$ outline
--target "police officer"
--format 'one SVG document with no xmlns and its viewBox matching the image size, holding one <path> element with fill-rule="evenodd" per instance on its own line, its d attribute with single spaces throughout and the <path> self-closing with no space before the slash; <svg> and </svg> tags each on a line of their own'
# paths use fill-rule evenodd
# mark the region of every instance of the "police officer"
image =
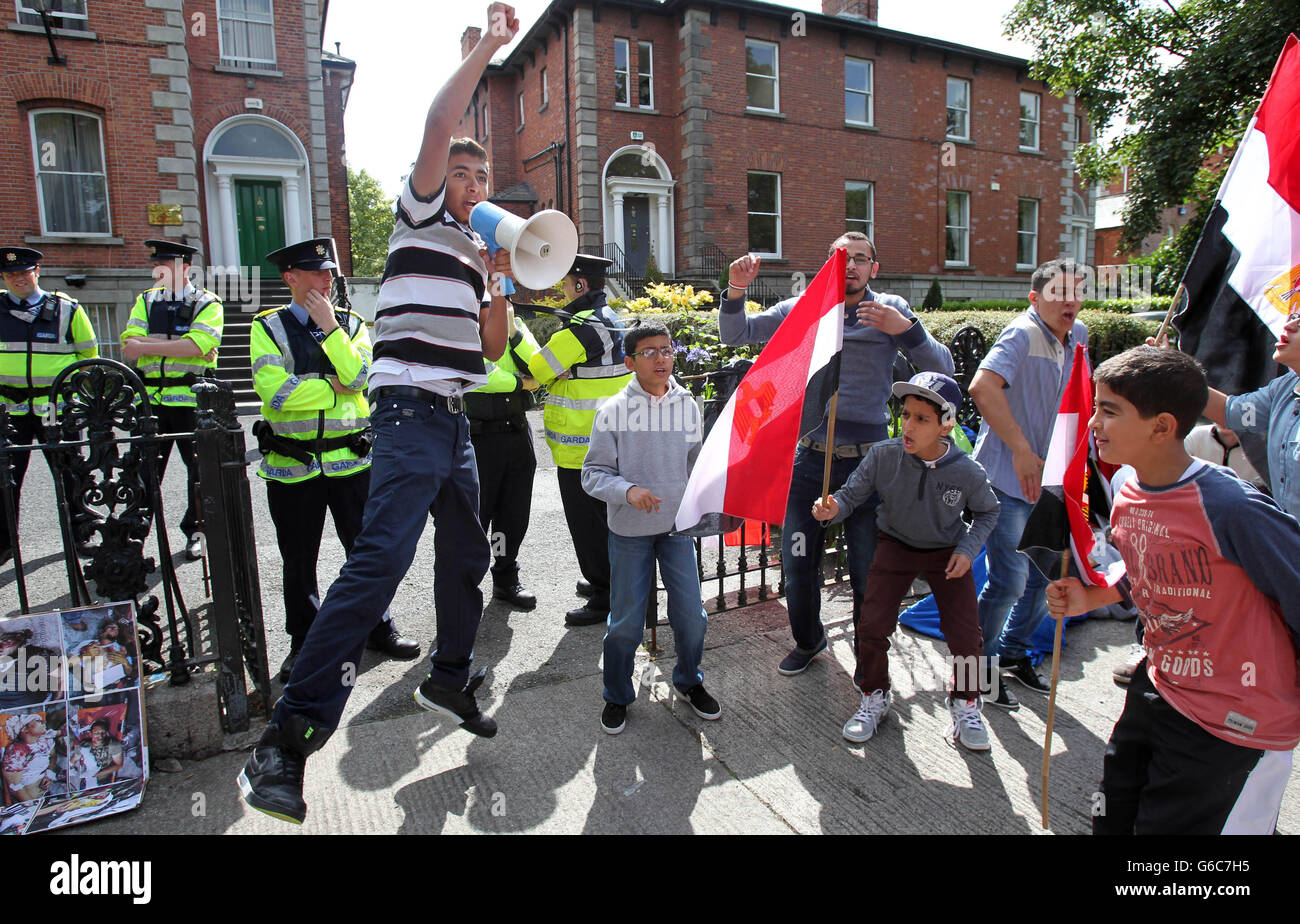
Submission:
<svg viewBox="0 0 1300 924">
<path fill-rule="evenodd" d="M 518 552 L 528 527 L 536 460 L 531 431 L 525 413 L 535 405 L 533 393 L 538 387 L 538 381 L 528 374 L 528 363 L 540 347 L 530 330 L 510 312 L 510 341 L 504 355 L 495 363 L 485 360 L 488 373 L 488 384 L 465 394 L 466 409 L 479 477 L 480 522 L 492 545 L 493 596 L 525 611 L 536 608 L 536 595 L 524 589 L 519 580 Z"/>
<path fill-rule="evenodd" d="M 278 267 L 293 296 L 289 305 L 259 313 L 252 326 L 250 353 L 255 389 L 263 401 L 262 416 L 253 429 L 263 456 L 258 474 L 266 481 L 268 506 L 275 526 L 283 567 L 283 588 L 290 652 L 280 670 L 280 680 L 286 683 L 319 607 L 316 569 L 326 510 L 330 510 L 341 545 L 349 553 L 360 530 L 369 487 L 371 466 L 369 408 L 365 393 L 371 359 L 371 342 L 362 316 L 330 303 L 330 288 L 337 268 L 330 239 L 324 238 L 293 244 L 267 255 L 266 260 Z M 387 611 L 370 635 L 367 646 L 404 661 L 420 656 L 420 643 L 401 636 Z"/>
<path fill-rule="evenodd" d="M 98 357 L 95 332 L 84 309 L 70 296 L 61 292 L 47 292 L 39 286 L 39 265 L 43 258 L 41 251 L 17 246 L 0 248 L 0 271 L 6 291 L 0 292 L 0 397 L 8 412 L 9 442 L 20 446 L 44 441 L 43 418 L 52 414 L 48 398 L 53 381 L 64 368 L 78 360 Z M 10 455 L 10 467 L 14 482 L 14 518 L 17 523 L 19 498 L 29 460 L 29 452 L 15 452 Z M 8 518 L 0 504 L 0 564 L 11 557 L 14 538 L 9 533 Z M 75 490 L 75 479 L 65 471 L 65 488 L 69 494 Z"/>
<path fill-rule="evenodd" d="M 160 433 L 193 432 L 197 426 L 197 399 L 190 387 L 201 378 L 215 376 L 217 350 L 222 337 L 223 307 L 219 295 L 194 286 L 187 276 L 197 248 L 171 240 L 151 240 L 143 242 L 149 249 L 156 286 L 138 295 L 121 337 L 124 358 L 136 365 L 153 405 Z M 198 493 L 198 465 L 192 440 L 174 441 L 188 474 L 187 508 L 180 524 L 186 539 L 186 557 L 196 561 L 203 554 L 197 523 Z M 173 440 L 158 443 L 158 476 L 160 483 L 169 461 Z"/>
<path fill-rule="evenodd" d="M 608 532 L 605 503 L 586 495 L 581 486 L 581 470 L 588 448 L 596 411 L 605 398 L 618 392 L 633 377 L 623 361 L 623 325 L 607 303 L 603 286 L 606 268 L 613 262 L 598 256 L 579 254 L 559 287 L 570 301 L 563 310 L 571 316 L 527 364 L 532 376 L 549 389 L 544 415 L 545 436 L 555 462 L 564 512 L 584 581 L 579 583 L 579 593 L 590 597 L 584 605 L 566 613 L 566 625 L 577 626 L 605 623 L 609 610 L 609 585 Z"/>
</svg>

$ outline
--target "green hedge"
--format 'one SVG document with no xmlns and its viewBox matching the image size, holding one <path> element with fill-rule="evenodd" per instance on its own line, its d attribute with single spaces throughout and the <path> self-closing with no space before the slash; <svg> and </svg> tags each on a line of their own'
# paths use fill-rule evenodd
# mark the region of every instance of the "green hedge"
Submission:
<svg viewBox="0 0 1300 924">
<path fill-rule="evenodd" d="M 1172 298 L 1165 296 L 1152 296 L 1148 298 L 1134 298 L 1099 300 L 1085 300 L 1080 304 L 1084 311 L 1102 312 L 1124 314 L 1149 311 L 1167 311 Z M 1004 300 L 972 300 L 970 301 L 945 301 L 937 311 L 949 312 L 958 311 L 964 312 L 977 311 L 1024 311 L 1028 306 L 1028 301 Z"/>
</svg>

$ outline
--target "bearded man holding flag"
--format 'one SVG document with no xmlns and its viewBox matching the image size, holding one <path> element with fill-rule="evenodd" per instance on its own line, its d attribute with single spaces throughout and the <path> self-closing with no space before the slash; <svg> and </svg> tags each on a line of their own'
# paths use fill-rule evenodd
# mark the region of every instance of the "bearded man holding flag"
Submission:
<svg viewBox="0 0 1300 924">
<path fill-rule="evenodd" d="M 842 486 L 872 444 L 888 438 L 887 413 L 894 359 L 900 349 L 918 370 L 953 374 L 952 354 L 926 331 L 902 297 L 871 291 L 869 283 L 879 269 L 875 244 L 862 232 L 846 232 L 832 243 L 828 262 L 805 292 L 751 317 L 744 313 L 744 290 L 758 275 L 761 259 L 749 253 L 730 264 L 728 289 L 720 305 L 719 337 L 727 345 L 769 342 L 707 440 L 677 520 L 678 528 L 693 527 L 707 510 L 782 523 L 782 560 L 788 611 L 795 647 L 778 665 L 780 674 L 799 675 L 828 644 L 820 618 L 823 530 L 811 513 L 813 500 Z M 875 545 L 877 500 L 873 495 L 844 522 L 855 614 L 860 606 Z M 724 506 L 709 503 L 701 486 L 738 483 L 741 469 L 727 470 L 743 457 L 760 477 L 745 479 L 748 508 L 729 493 Z M 795 404 L 784 426 L 773 426 L 774 405 L 789 399 L 792 388 Z M 828 401 L 837 388 L 841 398 L 832 436 Z M 780 499 L 786 493 L 783 519 Z"/>
</svg>

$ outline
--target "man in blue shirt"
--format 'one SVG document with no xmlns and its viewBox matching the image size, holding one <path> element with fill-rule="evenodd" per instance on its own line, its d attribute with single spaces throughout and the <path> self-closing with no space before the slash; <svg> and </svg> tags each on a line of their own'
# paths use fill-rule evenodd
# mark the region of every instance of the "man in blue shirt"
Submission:
<svg viewBox="0 0 1300 924">
<path fill-rule="evenodd" d="M 985 656 L 998 656 L 1001 668 L 1035 691 L 1045 693 L 1051 688 L 1035 670 L 1028 653 L 1031 637 L 1046 614 L 1046 581 L 1017 548 L 1031 509 L 1040 494 L 1042 469 L 1063 392 L 1071 374 L 1075 344 L 1087 342 L 1088 330 L 1078 319 L 1084 269 L 1071 260 L 1053 260 L 1042 265 L 1031 275 L 1030 307 L 1006 327 L 980 364 L 968 390 L 981 412 L 982 421 L 973 456 L 985 469 L 1000 504 L 1001 516 L 986 542 L 988 579 L 978 601 Z M 1004 684 L 998 683 L 993 705 L 1016 710 L 1020 705 Z"/>
<path fill-rule="evenodd" d="M 839 388 L 829 491 L 842 487 L 872 444 L 888 438 L 887 405 L 893 381 L 893 362 L 900 349 L 919 371 L 953 373 L 951 351 L 933 339 L 900 296 L 873 292 L 868 285 L 879 269 L 875 244 L 862 232 L 846 232 L 833 242 L 830 249 L 846 248 L 845 324 Z M 811 514 L 813 502 L 822 495 L 828 422 L 825 416 L 818 428 L 798 442 L 782 534 L 782 558 L 788 614 L 796 646 L 777 667 L 784 676 L 802 673 L 815 656 L 828 647 L 820 617 L 823 528 Z M 730 345 L 763 342 L 771 338 L 799 298 L 790 298 L 759 314 L 747 316 L 744 311 L 744 290 L 758 275 L 761 259 L 749 253 L 730 264 L 728 289 L 719 309 L 719 339 Z M 879 500 L 873 495 L 844 521 L 856 621 L 876 543 L 876 510 Z"/>
</svg>

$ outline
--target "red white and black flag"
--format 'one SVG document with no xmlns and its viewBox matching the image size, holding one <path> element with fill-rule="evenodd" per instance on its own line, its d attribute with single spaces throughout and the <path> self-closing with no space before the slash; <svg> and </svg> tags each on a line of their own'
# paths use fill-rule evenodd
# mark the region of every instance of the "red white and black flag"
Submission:
<svg viewBox="0 0 1300 924">
<path fill-rule="evenodd" d="M 1196 357 L 1205 366 L 1212 385 L 1233 395 L 1254 390 L 1273 378 L 1280 369 L 1270 357 L 1289 312 L 1300 310 L 1300 44 L 1294 34 L 1288 37 L 1266 91 L 1225 176 L 1183 280 L 1189 300 L 1172 322 L 1180 333 L 1180 350 Z"/>
<path fill-rule="evenodd" d="M 1075 348 L 1071 377 L 1064 392 L 1045 461 L 1040 495 L 1029 515 L 1018 549 L 1026 554 L 1042 574 L 1051 580 L 1060 578 L 1061 553 L 1067 549 L 1071 552 L 1068 574 L 1095 586 L 1112 586 L 1125 574 L 1122 561 L 1103 572 L 1096 569 L 1088 560 L 1095 543 L 1089 519 L 1090 432 L 1087 426 L 1093 408 L 1093 389 L 1086 345 L 1079 343 Z"/>
<path fill-rule="evenodd" d="M 746 518 L 769 523 L 783 523 L 792 473 L 794 451 L 799 438 L 819 426 L 830 399 L 837 387 L 844 326 L 845 250 L 837 249 L 790 311 L 735 390 L 704 442 L 689 480 L 676 518 L 677 531 L 698 534 L 728 531 L 738 525 L 736 518 Z"/>
</svg>

